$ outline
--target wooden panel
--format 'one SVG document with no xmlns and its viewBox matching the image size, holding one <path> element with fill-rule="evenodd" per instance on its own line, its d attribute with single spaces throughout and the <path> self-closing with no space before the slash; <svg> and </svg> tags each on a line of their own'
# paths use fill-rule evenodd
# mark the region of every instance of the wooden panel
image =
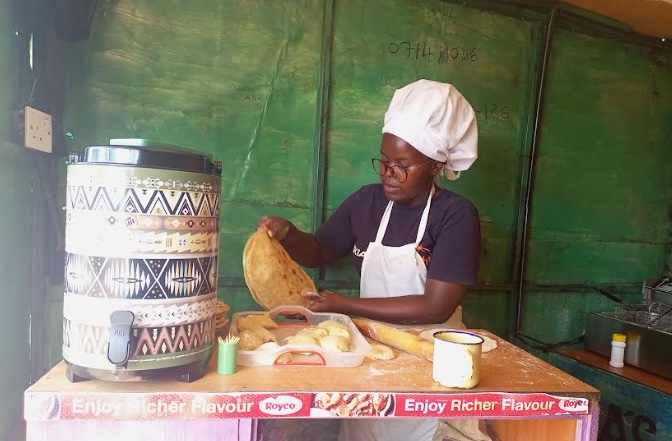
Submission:
<svg viewBox="0 0 672 441">
<path fill-rule="evenodd" d="M 522 441 L 533 440 L 556 441 L 572 441 L 577 439 L 577 420 L 495 420 L 491 422 L 499 441 Z"/>
</svg>

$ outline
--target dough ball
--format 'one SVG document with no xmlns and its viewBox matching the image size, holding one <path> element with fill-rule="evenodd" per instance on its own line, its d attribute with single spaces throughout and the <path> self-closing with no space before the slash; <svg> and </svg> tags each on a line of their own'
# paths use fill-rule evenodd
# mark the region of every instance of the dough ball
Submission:
<svg viewBox="0 0 672 441">
<path fill-rule="evenodd" d="M 307 335 L 314 338 L 319 340 L 320 338 L 325 337 L 329 334 L 327 329 L 323 328 L 312 327 L 308 327 L 301 330 L 296 334 L 299 335 Z"/>
<path fill-rule="evenodd" d="M 238 345 L 239 350 L 249 351 L 254 350 L 261 346 L 264 342 L 258 335 L 253 332 L 249 330 L 244 330 L 238 334 L 240 339 Z"/>
<path fill-rule="evenodd" d="M 263 343 L 272 342 L 277 342 L 275 335 L 265 328 L 261 327 L 257 327 L 249 330 L 258 336 L 262 339 Z"/>
<path fill-rule="evenodd" d="M 340 352 L 345 352 L 349 351 L 350 347 L 349 340 L 345 337 L 334 335 L 329 335 L 324 337 L 319 340 L 319 344 L 325 349 Z"/>
<path fill-rule="evenodd" d="M 338 336 L 347 339 L 348 343 L 352 342 L 351 341 L 351 336 L 348 330 L 346 329 L 341 328 L 337 327 L 330 327 L 326 328 L 329 334 L 329 336 Z"/>
<path fill-rule="evenodd" d="M 313 337 L 303 334 L 299 334 L 292 336 L 285 339 L 286 344 L 291 345 L 314 346 L 319 346 L 319 341 Z"/>
<path fill-rule="evenodd" d="M 279 326 L 270 318 L 270 314 L 267 312 L 263 314 L 251 314 L 246 316 L 240 317 L 237 321 L 237 327 L 239 331 L 242 330 L 252 329 L 260 327 L 267 329 L 274 329 Z"/>
<path fill-rule="evenodd" d="M 344 324 L 340 322 L 333 320 L 325 320 L 327 321 L 320 322 L 317 326 L 317 328 L 332 328 L 336 327 L 337 328 L 341 328 L 347 330 L 347 326 Z"/>
<path fill-rule="evenodd" d="M 371 344 L 371 351 L 365 357 L 376 360 L 389 360 L 395 357 L 394 351 L 389 346 L 380 344 Z"/>
</svg>

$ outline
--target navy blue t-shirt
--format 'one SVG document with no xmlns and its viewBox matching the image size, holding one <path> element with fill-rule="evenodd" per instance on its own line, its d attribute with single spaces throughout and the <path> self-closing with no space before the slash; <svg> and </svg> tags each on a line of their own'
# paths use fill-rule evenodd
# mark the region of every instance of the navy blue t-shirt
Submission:
<svg viewBox="0 0 672 441">
<path fill-rule="evenodd" d="M 469 200 L 455 193 L 437 187 L 437 191 L 431 205 L 426 231 L 420 243 L 416 249 L 427 266 L 427 277 L 441 281 L 474 284 L 477 276 L 480 253 L 480 227 L 477 209 Z M 350 253 L 357 271 L 360 275 L 363 258 L 370 242 L 375 241 L 375 237 L 384 212 L 388 203 L 381 184 L 373 184 L 362 187 L 343 202 L 315 233 L 320 245 L 338 257 L 343 257 Z M 414 206 L 394 204 L 386 232 L 382 242 L 386 246 L 401 246 L 415 242 L 421 217 L 425 207 L 425 203 Z"/>
</svg>

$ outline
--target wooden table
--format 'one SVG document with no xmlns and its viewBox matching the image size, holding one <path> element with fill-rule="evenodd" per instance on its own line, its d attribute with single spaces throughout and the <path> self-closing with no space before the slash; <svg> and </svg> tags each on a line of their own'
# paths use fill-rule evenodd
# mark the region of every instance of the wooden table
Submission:
<svg viewBox="0 0 672 441">
<path fill-rule="evenodd" d="M 398 351 L 395 360 L 365 360 L 361 366 L 354 368 L 335 368 L 314 366 L 240 367 L 234 375 L 224 376 L 216 374 L 214 356 L 205 377 L 195 382 L 159 381 L 118 383 L 95 381 L 71 383 L 66 379 L 64 363 L 60 363 L 25 392 L 25 416 L 27 423 L 27 441 L 50 439 L 50 441 L 80 439 L 110 440 L 149 439 L 175 440 L 196 439 L 224 439 L 253 440 L 256 418 L 324 418 L 325 412 L 317 403 L 326 396 L 335 397 L 339 393 L 363 393 L 362 397 L 391 403 L 374 416 L 353 414 L 342 415 L 355 418 L 469 418 L 493 420 L 501 441 L 540 439 L 553 441 L 576 440 L 595 440 L 599 410 L 599 391 L 513 345 L 485 331 L 475 330 L 497 340 L 498 347 L 482 356 L 480 384 L 475 389 L 463 390 L 444 387 L 433 381 L 431 362 Z"/>
</svg>

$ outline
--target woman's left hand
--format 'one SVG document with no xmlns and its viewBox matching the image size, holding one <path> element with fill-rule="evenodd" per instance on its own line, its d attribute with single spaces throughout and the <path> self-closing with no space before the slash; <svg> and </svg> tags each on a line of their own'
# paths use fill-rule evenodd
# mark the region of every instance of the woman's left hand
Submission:
<svg viewBox="0 0 672 441">
<path fill-rule="evenodd" d="M 316 294 L 308 296 L 311 300 L 315 300 L 315 302 L 310 308 L 311 311 L 316 312 L 339 312 L 344 299 L 342 295 L 332 291 L 322 291 Z"/>
</svg>

